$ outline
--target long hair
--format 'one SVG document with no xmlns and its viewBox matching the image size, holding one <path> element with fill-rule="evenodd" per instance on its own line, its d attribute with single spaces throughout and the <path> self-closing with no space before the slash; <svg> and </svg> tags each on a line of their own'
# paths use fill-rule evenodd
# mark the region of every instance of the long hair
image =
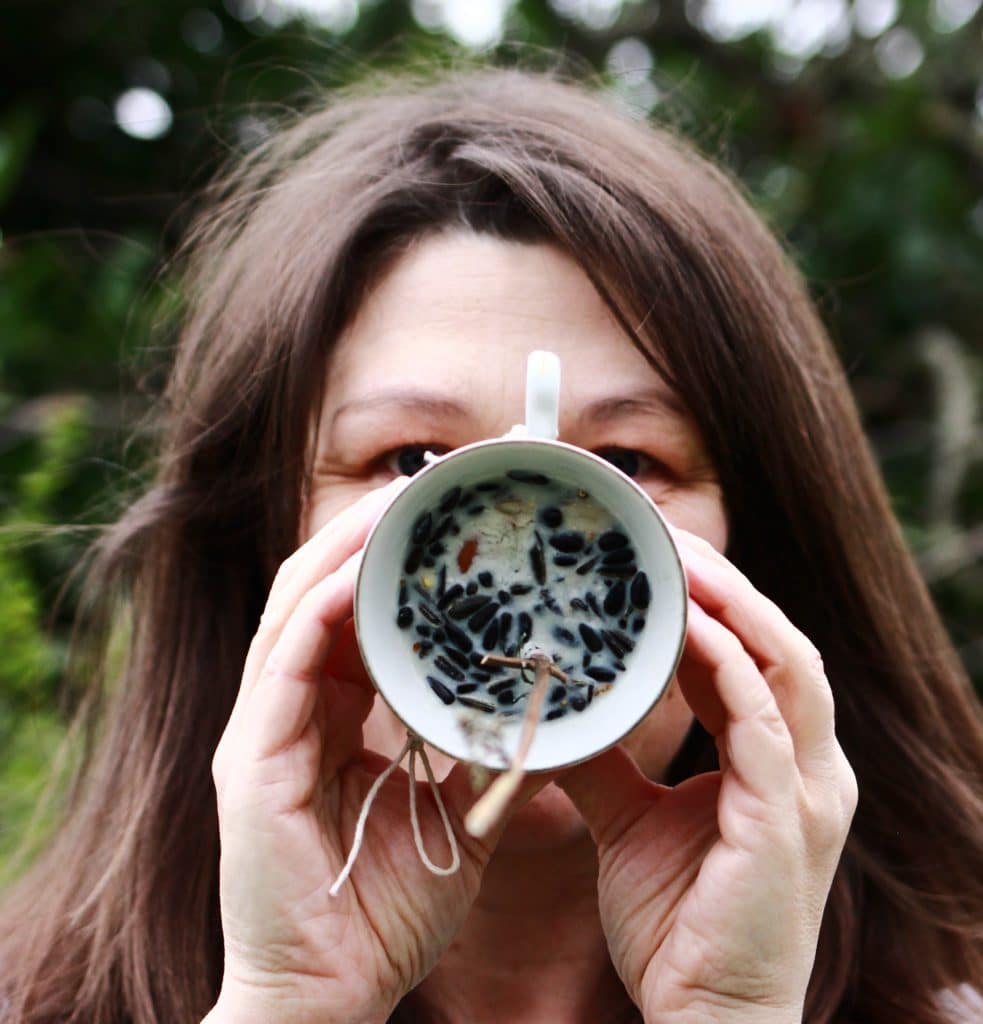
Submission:
<svg viewBox="0 0 983 1024">
<path fill-rule="evenodd" d="M 592 88 L 552 72 L 483 68 L 378 78 L 337 93 L 298 117 L 217 180 L 182 253 L 187 307 L 168 382 L 157 408 L 160 438 L 153 482 L 94 546 L 82 638 L 89 644 L 86 753 L 52 842 L 7 896 L 0 920 L 0 981 L 13 1023 L 197 1020 L 218 998 L 223 957 L 218 895 L 218 828 L 209 763 L 235 699 L 246 653 L 279 563 L 297 547 L 327 356 L 367 289 L 416 239 L 460 227 L 509 240 L 558 244 L 578 262 L 631 340 L 691 410 L 719 475 L 731 528 L 728 555 L 819 647 L 836 697 L 838 737 L 859 779 L 860 803 L 828 901 L 806 1004 L 805 1021 L 938 1024 L 937 991 L 966 980 L 983 988 L 983 848 L 980 782 L 983 777 L 983 731 L 970 687 L 902 539 L 839 362 L 795 268 L 731 179 L 671 132 L 625 115 Z M 696 732 L 677 776 L 712 763 L 712 743 Z"/>
</svg>

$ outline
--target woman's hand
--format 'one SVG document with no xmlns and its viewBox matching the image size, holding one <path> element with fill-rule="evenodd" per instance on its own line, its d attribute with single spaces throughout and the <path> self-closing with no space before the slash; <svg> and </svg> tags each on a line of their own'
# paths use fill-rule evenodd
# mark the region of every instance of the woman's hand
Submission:
<svg viewBox="0 0 983 1024">
<path fill-rule="evenodd" d="M 401 997 L 425 975 L 462 923 L 478 891 L 481 874 L 504 823 L 481 842 L 466 835 L 461 819 L 473 801 L 465 766 L 457 766 L 439 787 L 461 850 L 460 872 L 443 878 L 430 873 L 421 862 L 413 841 L 408 812 L 408 776 L 400 769 L 386 781 L 373 804 L 358 861 L 336 897 L 328 891 L 342 869 L 363 799 L 389 759 L 362 749 L 362 728 L 375 696 L 355 646 L 351 620 L 354 584 L 362 546 L 371 526 L 400 483 L 370 493 L 330 522 L 281 565 L 248 655 L 238 698 L 213 760 L 221 836 L 220 895 L 226 966 L 221 995 L 208 1022 L 383 1022 Z M 451 861 L 443 826 L 428 786 L 417 784 L 418 813 L 426 849 L 438 864 Z"/>
<path fill-rule="evenodd" d="M 772 603 L 704 540 L 674 529 L 687 573 L 690 592 L 688 635 L 678 677 L 685 698 L 705 728 L 715 737 L 722 770 L 696 776 L 671 789 L 647 780 L 620 746 L 569 772 L 558 780 L 582 813 L 598 846 L 600 911 L 613 961 L 628 991 L 649 1024 L 686 1020 L 789 1024 L 800 1021 L 824 907 L 857 802 L 856 778 L 835 737 L 832 696 L 818 652 Z"/>
</svg>

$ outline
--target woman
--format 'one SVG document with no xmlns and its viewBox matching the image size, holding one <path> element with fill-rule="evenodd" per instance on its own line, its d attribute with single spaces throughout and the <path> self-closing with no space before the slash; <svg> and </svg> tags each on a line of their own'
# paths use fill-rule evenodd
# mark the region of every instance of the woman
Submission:
<svg viewBox="0 0 983 1024">
<path fill-rule="evenodd" d="M 300 119 L 221 181 L 190 243 L 188 314 L 165 396 L 157 478 L 101 543 L 91 582 L 103 613 L 104 650 L 126 638 L 124 663 L 103 659 L 106 719 L 50 848 L 7 898 L 0 958 L 10 1020 L 23 1021 L 432 1021 L 938 1022 L 965 1019 L 973 987 L 981 987 L 981 726 L 969 687 L 903 544 L 837 360 L 795 272 L 730 180 L 669 134 L 629 120 L 586 90 L 537 73 L 484 70 L 355 91 Z M 686 652 L 671 692 L 622 746 L 566 773 L 529 779 L 511 816 L 486 840 L 469 839 L 459 821 L 474 799 L 460 765 L 440 785 L 464 854 L 459 874 L 434 878 L 419 865 L 406 822 L 405 776 L 392 776 L 375 803 L 358 863 L 336 899 L 326 892 L 343 864 L 363 796 L 404 738 L 371 695 L 348 618 L 358 554 L 371 522 L 423 455 L 501 433 L 521 418 L 522 366 L 532 347 L 556 350 L 564 362 L 561 438 L 607 455 L 651 493 L 675 529 L 692 593 Z M 421 787 L 421 817 L 429 850 L 443 842 L 434 802 Z"/>
</svg>

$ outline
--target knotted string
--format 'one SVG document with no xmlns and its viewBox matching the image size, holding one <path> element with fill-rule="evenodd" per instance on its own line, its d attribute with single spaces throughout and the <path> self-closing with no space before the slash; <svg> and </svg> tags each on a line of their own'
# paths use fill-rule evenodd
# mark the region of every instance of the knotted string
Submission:
<svg viewBox="0 0 983 1024">
<path fill-rule="evenodd" d="M 443 876 L 454 874 L 460 868 L 460 854 L 455 834 L 441 796 L 422 740 L 408 729 L 406 741 L 400 751 L 373 783 L 363 802 L 356 825 L 352 847 L 347 860 L 340 874 L 329 890 L 330 896 L 336 896 L 351 872 L 362 845 L 368 814 L 379 790 L 409 752 L 408 770 L 410 818 L 417 852 L 424 866 L 433 874 Z M 452 854 L 450 866 L 442 867 L 433 863 L 425 849 L 417 811 L 416 798 L 415 757 L 419 754 L 441 818 Z"/>
</svg>

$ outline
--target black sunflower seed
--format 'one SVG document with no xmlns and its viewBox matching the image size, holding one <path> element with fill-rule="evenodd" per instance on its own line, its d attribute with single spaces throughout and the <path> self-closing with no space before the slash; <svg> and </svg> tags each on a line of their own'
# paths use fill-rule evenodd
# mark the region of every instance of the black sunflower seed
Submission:
<svg viewBox="0 0 983 1024">
<path fill-rule="evenodd" d="M 624 633 L 613 629 L 606 631 L 613 640 L 622 647 L 625 652 L 629 653 L 635 649 L 635 642 Z"/>
<path fill-rule="evenodd" d="M 497 596 L 500 604 L 508 604 L 512 601 L 512 596 L 508 591 L 503 589 L 498 591 Z"/>
<path fill-rule="evenodd" d="M 411 539 L 414 545 L 422 545 L 429 536 L 433 525 L 433 518 L 431 512 L 425 512 L 416 522 L 412 528 Z"/>
<path fill-rule="evenodd" d="M 471 581 L 466 585 L 465 592 L 468 596 L 472 596 L 476 594 L 479 588 L 477 582 Z"/>
<path fill-rule="evenodd" d="M 449 606 L 449 604 L 464 594 L 464 587 L 460 584 L 454 584 L 446 589 L 438 602 L 438 608 L 443 610 Z"/>
<path fill-rule="evenodd" d="M 448 515 L 443 518 L 436 526 L 430 538 L 430 542 L 434 543 L 442 539 L 451 529 L 451 527 L 454 523 L 453 517 Z"/>
<path fill-rule="evenodd" d="M 633 564 L 625 566 L 608 566 L 602 565 L 598 570 L 599 575 L 606 578 L 626 580 L 630 580 L 635 574 L 638 568 Z"/>
<path fill-rule="evenodd" d="M 541 585 L 545 584 L 546 580 L 546 571 L 544 550 L 541 539 L 537 533 L 536 538 L 536 542 L 529 550 L 530 563 L 533 575 L 537 582 Z"/>
<path fill-rule="evenodd" d="M 497 697 L 498 703 L 506 706 L 515 704 L 516 698 L 512 689 L 505 689 L 497 692 Z"/>
<path fill-rule="evenodd" d="M 562 608 L 557 601 L 548 588 L 543 588 L 540 593 L 543 602 L 548 609 L 558 614 L 563 615 Z"/>
<path fill-rule="evenodd" d="M 568 629 L 560 625 L 556 625 L 552 632 L 553 637 L 563 643 L 569 646 L 576 646 L 577 641 L 573 633 Z"/>
<path fill-rule="evenodd" d="M 578 556 L 571 554 L 558 554 L 554 556 L 553 564 L 559 567 L 567 567 L 575 565 L 578 561 Z"/>
<path fill-rule="evenodd" d="M 562 685 L 556 685 L 550 693 L 548 699 L 549 703 L 557 703 L 565 698 L 567 693 L 566 688 Z"/>
<path fill-rule="evenodd" d="M 448 621 L 444 625 L 447 639 L 456 647 L 468 654 L 473 648 L 473 643 L 470 637 L 461 629 L 453 623 Z"/>
<path fill-rule="evenodd" d="M 531 585 L 515 583 L 511 585 L 509 589 L 510 593 L 515 596 L 522 596 L 529 593 L 534 589 Z"/>
<path fill-rule="evenodd" d="M 432 624 L 436 626 L 441 626 L 443 621 L 439 614 L 426 602 L 421 601 L 418 606 L 421 614 Z"/>
<path fill-rule="evenodd" d="M 474 682 L 466 682 L 457 685 L 455 688 L 455 693 L 459 695 L 467 694 L 475 692 L 478 688 L 478 683 Z"/>
<path fill-rule="evenodd" d="M 478 581 L 482 587 L 492 587 L 494 583 L 493 574 L 489 571 L 486 570 L 478 573 Z"/>
<path fill-rule="evenodd" d="M 407 575 L 411 575 L 419 569 L 425 553 L 421 547 L 416 546 L 411 548 L 404 563 L 403 570 Z"/>
<path fill-rule="evenodd" d="M 465 696 L 459 698 L 459 703 L 467 707 L 477 710 L 490 713 L 496 710 L 493 704 L 477 699 Z"/>
<path fill-rule="evenodd" d="M 609 530 L 600 536 L 597 541 L 598 546 L 602 552 L 610 552 L 617 549 L 626 547 L 629 542 L 628 537 L 619 531 L 613 530 Z"/>
<path fill-rule="evenodd" d="M 476 670 L 471 670 L 470 676 L 472 679 L 480 683 L 486 683 L 490 681 L 492 677 L 490 673 Z"/>
<path fill-rule="evenodd" d="M 583 711 L 586 707 L 588 702 L 584 696 L 578 694 L 571 697 L 568 704 L 573 708 L 574 711 L 579 712 Z"/>
<path fill-rule="evenodd" d="M 399 584 L 398 603 L 401 606 L 406 604 L 408 598 L 407 587 L 405 579 L 401 579 Z"/>
<path fill-rule="evenodd" d="M 431 676 L 427 676 L 426 678 L 432 690 L 446 706 L 454 703 L 455 697 L 452 691 L 441 681 Z"/>
<path fill-rule="evenodd" d="M 407 606 L 403 606 L 398 611 L 396 619 L 397 626 L 401 629 L 407 629 L 413 623 L 413 613 L 411 608 Z"/>
<path fill-rule="evenodd" d="M 512 622 L 512 615 L 508 612 L 503 612 L 499 617 L 498 622 L 500 634 L 500 639 L 504 642 L 510 630 Z"/>
<path fill-rule="evenodd" d="M 598 682 L 609 682 L 615 679 L 615 672 L 610 669 L 600 666 L 592 666 L 586 670 L 586 674 L 591 678 Z"/>
<path fill-rule="evenodd" d="M 642 610 L 647 608 L 649 604 L 651 595 L 648 577 L 644 571 L 639 571 L 632 581 L 630 588 L 630 599 L 633 606 L 637 609 Z"/>
<path fill-rule="evenodd" d="M 479 633 L 485 629 L 497 613 L 499 609 L 499 605 L 495 602 L 489 602 L 472 615 L 468 620 L 467 624 L 472 633 Z"/>
<path fill-rule="evenodd" d="M 563 717 L 566 713 L 566 708 L 561 706 L 551 709 L 545 716 L 545 720 L 555 720 Z"/>
<path fill-rule="evenodd" d="M 527 612 L 520 612 L 517 617 L 518 641 L 520 645 L 526 642 L 531 637 L 533 625 L 531 617 Z"/>
<path fill-rule="evenodd" d="M 495 620 L 490 623 L 484 633 L 481 642 L 482 648 L 486 651 L 492 650 L 496 647 L 499 637 L 499 620 Z"/>
<path fill-rule="evenodd" d="M 602 561 L 604 565 L 624 565 L 634 561 L 634 553 L 630 547 L 623 547 L 610 551 L 604 555 Z"/>
<path fill-rule="evenodd" d="M 438 572 L 436 593 L 438 600 L 442 598 L 446 589 L 446 579 L 447 569 L 446 565 L 442 565 Z"/>
<path fill-rule="evenodd" d="M 487 688 L 487 694 L 496 695 L 513 686 L 515 681 L 511 677 L 507 677 L 490 684 Z"/>
<path fill-rule="evenodd" d="M 594 630 L 584 623 L 580 623 L 578 627 L 579 632 L 584 643 L 588 650 L 595 653 L 601 649 L 603 645 L 601 639 Z"/>
<path fill-rule="evenodd" d="M 443 672 L 451 679 L 457 682 L 461 682 L 465 681 L 465 675 L 459 668 L 451 663 L 447 658 L 442 655 L 438 655 L 434 660 L 434 665 Z"/>
<path fill-rule="evenodd" d="M 539 514 L 539 521 L 551 529 L 555 529 L 559 527 L 563 520 L 563 515 L 561 510 L 553 505 L 542 509 Z"/>
<path fill-rule="evenodd" d="M 481 652 L 474 651 L 469 654 L 469 661 L 472 666 L 477 667 L 482 667 L 484 656 Z"/>
<path fill-rule="evenodd" d="M 506 475 L 510 478 L 518 482 L 536 485 L 545 485 L 550 482 L 548 477 L 542 474 L 530 471 L 518 469 L 508 470 Z"/>
<path fill-rule="evenodd" d="M 570 600 L 570 604 L 571 608 L 584 612 L 588 612 L 589 608 L 582 598 L 576 597 Z"/>
<path fill-rule="evenodd" d="M 467 669 L 471 666 L 467 655 L 457 649 L 450 647 L 445 647 L 444 652 L 448 658 L 463 669 Z"/>
<path fill-rule="evenodd" d="M 602 630 L 602 636 L 606 645 L 611 652 L 617 659 L 621 659 L 634 648 L 634 643 L 627 637 L 616 631 L 606 630 Z M 627 641 L 627 646 L 623 644 L 621 638 Z"/>
<path fill-rule="evenodd" d="M 462 488 L 457 485 L 445 493 L 440 502 L 438 508 L 439 514 L 446 515 L 457 505 L 462 493 Z"/>
<path fill-rule="evenodd" d="M 577 575 L 583 576 L 588 574 L 594 567 L 597 563 L 598 559 L 599 558 L 595 557 L 590 559 L 579 566 L 576 571 Z"/>
<path fill-rule="evenodd" d="M 591 664 L 592 659 L 590 653 L 584 653 L 582 660 L 582 668 L 584 669 L 588 668 Z"/>
<path fill-rule="evenodd" d="M 424 624 L 416 626 L 415 631 L 418 635 L 422 637 L 427 638 L 431 635 L 431 627 Z"/>
<path fill-rule="evenodd" d="M 486 595 L 476 595 L 462 598 L 452 603 L 448 609 L 448 615 L 453 619 L 458 620 L 472 616 L 475 612 L 484 607 L 490 603 L 490 598 Z"/>
<path fill-rule="evenodd" d="M 603 606 L 604 612 L 608 615 L 615 615 L 619 613 L 624 605 L 626 596 L 626 587 L 624 581 L 618 579 L 608 592 L 604 599 Z"/>
<path fill-rule="evenodd" d="M 427 640 L 419 643 L 419 645 L 413 645 L 418 647 L 418 657 L 422 659 L 428 655 L 433 648 L 433 643 Z"/>
<path fill-rule="evenodd" d="M 585 595 L 585 599 L 592 612 L 599 617 L 601 617 L 602 613 L 594 594 L 588 591 Z"/>
<path fill-rule="evenodd" d="M 553 534 L 549 539 L 549 544 L 557 550 L 563 553 L 575 553 L 581 551 L 585 545 L 585 538 L 580 532 L 574 531 L 563 531 Z"/>
<path fill-rule="evenodd" d="M 645 623 L 645 619 L 639 616 L 634 619 L 631 624 L 632 633 L 638 634 L 644 627 Z"/>
</svg>

